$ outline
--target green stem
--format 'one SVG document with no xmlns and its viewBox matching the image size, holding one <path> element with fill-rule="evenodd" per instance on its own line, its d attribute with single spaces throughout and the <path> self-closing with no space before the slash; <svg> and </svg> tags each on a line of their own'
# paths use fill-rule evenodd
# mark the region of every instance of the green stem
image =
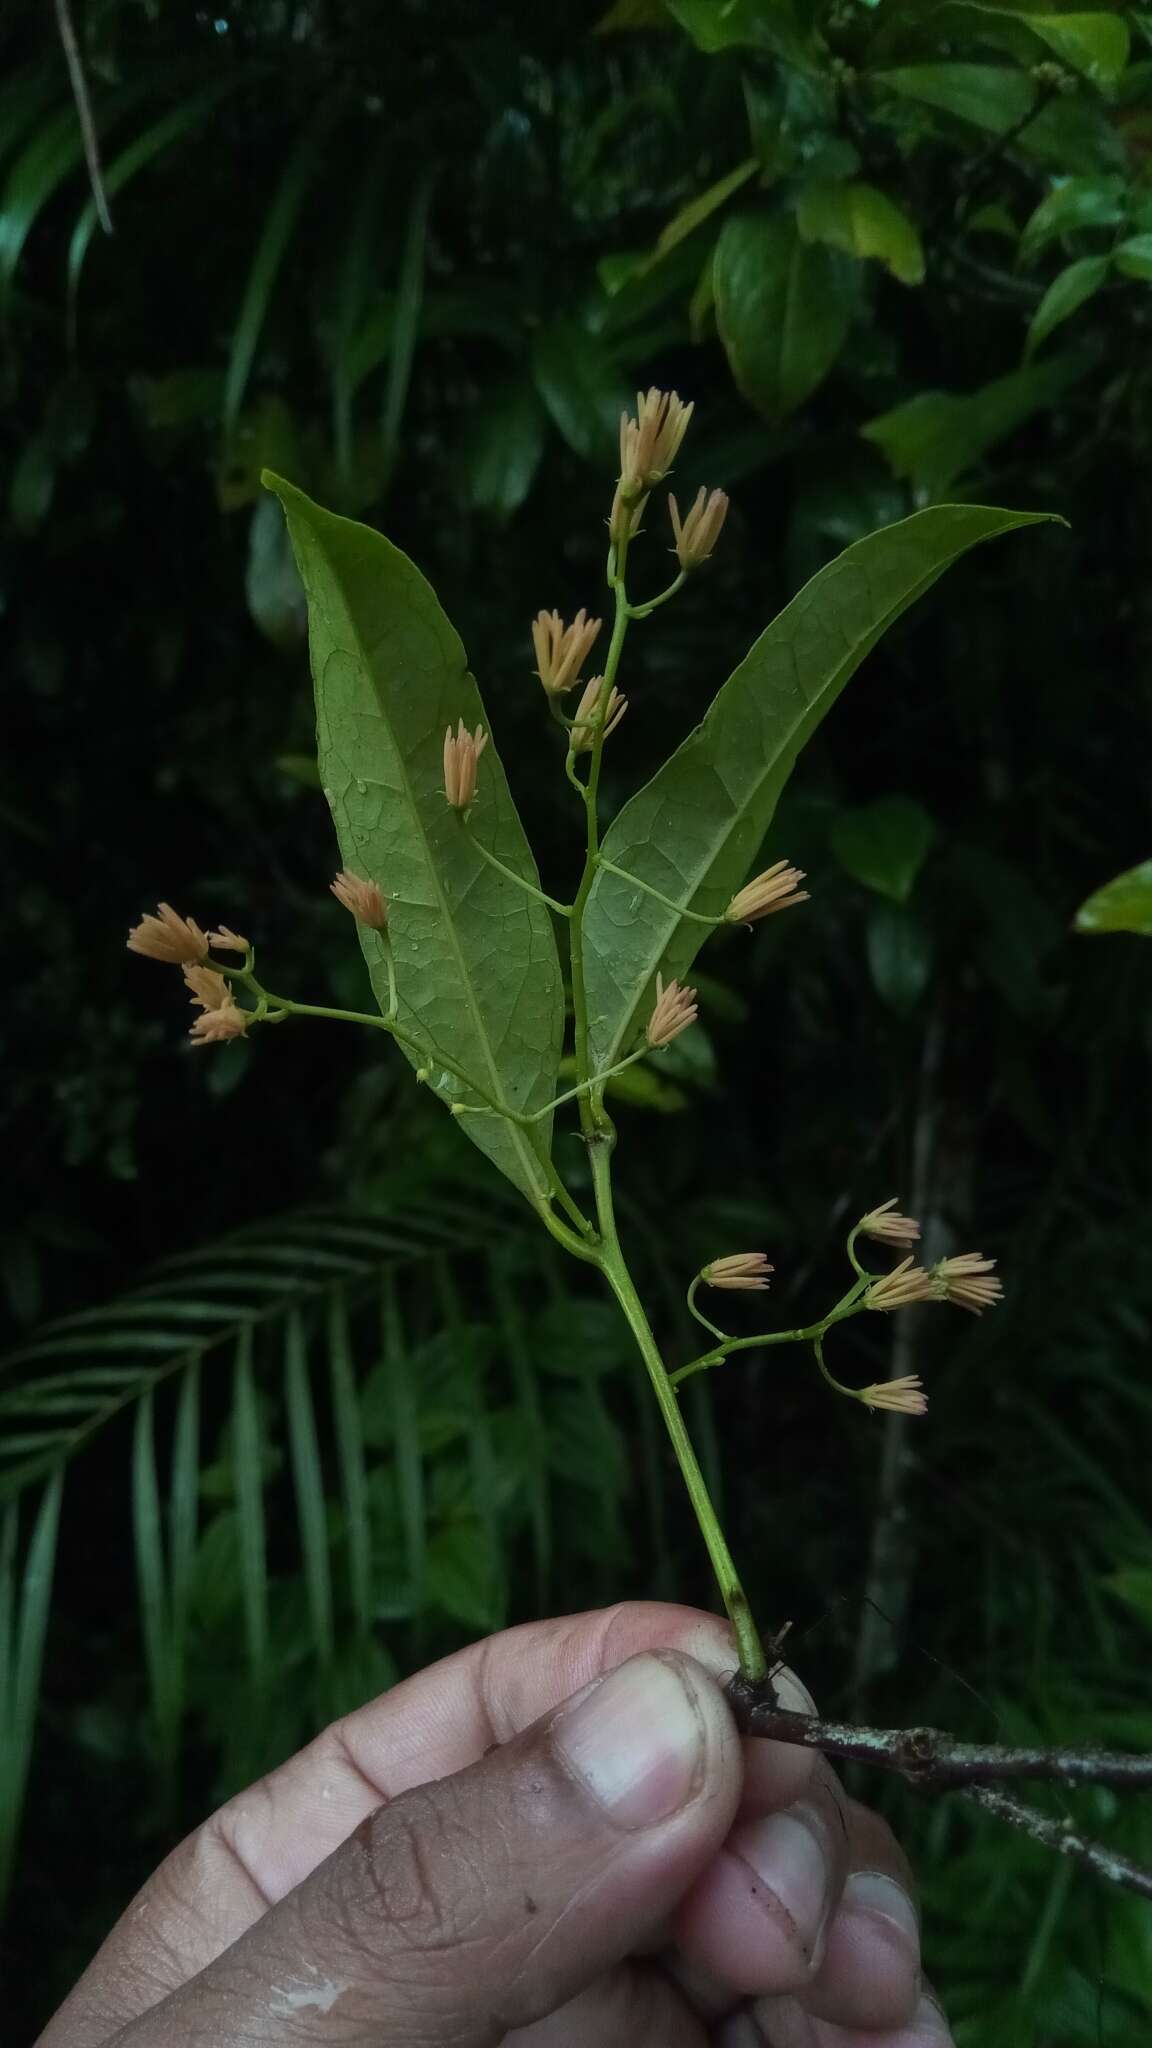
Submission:
<svg viewBox="0 0 1152 2048">
<path fill-rule="evenodd" d="M 696 1305 L 696 1294 L 701 1282 L 702 1275 L 697 1274 L 693 1279 L 687 1291 L 687 1305 L 689 1312 L 697 1322 L 711 1334 L 723 1343 L 728 1341 L 728 1334 L 710 1321 Z M 680 1373 L 673 1378 L 684 1376 Z"/>
<path fill-rule="evenodd" d="M 707 926 L 712 929 L 727 921 L 725 916 L 708 916 L 691 910 L 676 902 L 646 882 L 622 869 L 599 853 L 595 856 L 597 865 L 656 900 L 678 916 Z"/>
<path fill-rule="evenodd" d="M 591 1155 L 602 1241 L 600 1265 L 628 1323 L 642 1357 L 690 1499 L 734 1633 L 742 1676 L 754 1684 L 767 1676 L 766 1657 L 736 1567 L 723 1534 L 679 1406 L 678 1400 L 623 1255 L 614 1216 L 611 1186 L 611 1132 L 594 1140 Z"/>
<path fill-rule="evenodd" d="M 574 906 L 561 903 L 517 873 L 486 848 L 473 834 L 462 815 L 461 824 L 473 849 L 485 862 L 527 894 L 531 896 L 559 915 L 567 919 L 572 917 Z"/>
<path fill-rule="evenodd" d="M 634 620 L 648 617 L 652 612 L 676 595 L 686 581 L 686 572 L 680 571 L 672 583 L 661 593 L 654 598 L 639 605 L 629 606 L 629 617 Z"/>
<path fill-rule="evenodd" d="M 501 1114 L 519 1125 L 529 1127 L 545 1118 L 561 1107 L 588 1094 L 593 1087 L 600 1087 L 638 1061 L 650 1055 L 651 1049 L 646 1042 L 634 1052 L 592 1080 L 584 1080 L 534 1113 L 521 1113 L 497 1109 L 484 1105 L 459 1104 L 455 1106 L 455 1114 Z"/>
</svg>

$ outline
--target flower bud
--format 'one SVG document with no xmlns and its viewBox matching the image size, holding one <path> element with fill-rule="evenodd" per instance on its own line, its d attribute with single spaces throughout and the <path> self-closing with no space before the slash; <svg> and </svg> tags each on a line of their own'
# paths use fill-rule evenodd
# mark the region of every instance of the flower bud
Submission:
<svg viewBox="0 0 1152 2048">
<path fill-rule="evenodd" d="M 582 608 L 568 627 L 556 612 L 540 612 L 532 624 L 532 636 L 537 662 L 537 673 L 549 697 L 558 697 L 576 684 L 580 671 L 601 629 L 601 619 L 590 620 Z"/>
<path fill-rule="evenodd" d="M 603 676 L 595 676 L 588 682 L 574 716 L 570 739 L 570 747 L 573 754 L 592 750 L 595 736 L 595 717 L 604 680 Z M 605 739 L 618 726 L 626 711 L 628 700 L 612 686 L 603 713 L 603 734 Z"/>
<path fill-rule="evenodd" d="M 252 950 L 247 938 L 232 931 L 229 927 L 222 926 L 207 936 L 209 945 L 221 950 L 230 950 L 246 955 Z"/>
<path fill-rule="evenodd" d="M 361 924 L 382 932 L 388 924 L 389 908 L 378 883 L 356 877 L 347 871 L 341 871 L 329 886 L 332 894 Z"/>
<path fill-rule="evenodd" d="M 681 569 L 687 573 L 701 566 L 711 555 L 718 539 L 728 510 L 729 501 L 724 491 L 714 490 L 709 494 L 703 486 L 681 523 L 676 497 L 669 494 L 668 505 L 674 534 L 675 550 Z"/>
<path fill-rule="evenodd" d="M 762 1252 L 725 1255 L 710 1262 L 701 1271 L 700 1277 L 708 1286 L 722 1290 L 759 1291 L 767 1289 L 769 1283 L 768 1276 L 775 1270 Z"/>
<path fill-rule="evenodd" d="M 183 919 L 168 903 L 160 903 L 157 915 L 145 915 L 138 926 L 131 928 L 127 942 L 128 949 L 168 964 L 205 961 L 208 957 L 209 939 L 192 919 Z"/>
<path fill-rule="evenodd" d="M 637 416 L 633 419 L 626 413 L 621 416 L 620 437 L 621 474 L 619 480 L 625 503 L 633 501 L 663 478 L 671 468 L 684 437 L 694 409 L 692 403 L 684 404 L 676 393 L 663 393 L 653 386 L 647 393 L 637 395 Z"/>
<path fill-rule="evenodd" d="M 916 1242 L 920 1236 L 920 1224 L 913 1219 L 902 1215 L 896 1211 L 896 1202 L 898 1198 L 894 1197 L 863 1217 L 857 1227 L 859 1231 L 881 1242 L 903 1246 Z"/>
<path fill-rule="evenodd" d="M 463 813 L 467 812 L 475 797 L 478 760 L 486 745 L 488 736 L 482 727 L 477 728 L 475 734 L 468 733 L 460 719 L 455 737 L 450 726 L 446 729 L 443 757 L 445 797 L 450 806 Z"/>
<path fill-rule="evenodd" d="M 922 1390 L 922 1382 L 918 1376 L 910 1375 L 873 1385 L 858 1391 L 857 1398 L 872 1411 L 878 1409 L 918 1416 L 926 1414 L 928 1404 L 927 1397 Z"/>
<path fill-rule="evenodd" d="M 939 1298 L 931 1275 L 922 1268 L 915 1266 L 910 1255 L 890 1273 L 874 1281 L 864 1293 L 863 1304 L 865 1308 L 887 1312 L 902 1307 Z"/>
<path fill-rule="evenodd" d="M 804 879 L 804 872 L 782 860 L 754 878 L 733 897 L 724 914 L 724 919 L 729 922 L 750 924 L 776 912 L 809 900 L 809 894 L 796 886 Z"/>
<path fill-rule="evenodd" d="M 695 989 L 683 987 L 673 978 L 665 988 L 661 975 L 657 974 L 656 980 L 657 998 L 646 1028 L 646 1036 L 649 1046 L 654 1049 L 661 1049 L 669 1044 L 696 1020 L 698 1013 Z"/>
<path fill-rule="evenodd" d="M 942 1259 L 930 1270 L 934 1298 L 948 1301 L 978 1315 L 986 1308 L 997 1305 L 1003 1297 L 1002 1283 L 994 1275 L 995 1261 L 974 1253 Z"/>
</svg>

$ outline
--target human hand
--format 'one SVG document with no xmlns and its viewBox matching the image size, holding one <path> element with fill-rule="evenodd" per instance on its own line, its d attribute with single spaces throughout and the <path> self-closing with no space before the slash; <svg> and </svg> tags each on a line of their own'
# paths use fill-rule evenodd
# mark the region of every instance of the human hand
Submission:
<svg viewBox="0 0 1152 2048">
<path fill-rule="evenodd" d="M 739 1737 L 719 1684 L 734 1665 L 728 1630 L 717 1619 L 683 1607 L 637 1603 L 509 1630 L 445 1659 L 327 1729 L 309 1747 L 221 1809 L 167 1858 L 122 1918 L 41 2039 L 40 2048 L 163 2048 L 210 2040 L 215 2048 L 294 2043 L 436 2048 L 871 2048 L 949 2048 L 948 2026 L 920 1985 L 918 1937 L 907 1864 L 885 1823 L 845 1795 L 827 1762 L 812 1751 Z M 813 1711 L 800 1682 L 787 1673 L 776 1680 L 784 1704 Z"/>
</svg>

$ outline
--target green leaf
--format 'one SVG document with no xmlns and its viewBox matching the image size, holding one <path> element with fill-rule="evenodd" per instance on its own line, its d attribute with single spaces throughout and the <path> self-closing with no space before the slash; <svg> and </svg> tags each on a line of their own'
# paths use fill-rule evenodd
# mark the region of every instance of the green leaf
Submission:
<svg viewBox="0 0 1152 2048">
<path fill-rule="evenodd" d="M 807 185 L 801 193 L 797 211 L 797 226 L 804 242 L 821 242 L 857 258 L 874 258 L 882 262 L 898 280 L 910 286 L 922 283 L 925 273 L 924 252 L 919 233 L 905 212 L 881 191 L 867 183 L 856 181 L 849 183 L 818 183 Z"/>
<path fill-rule="evenodd" d="M 1060 325 L 1071 316 L 1098 291 L 1107 279 L 1112 264 L 1109 256 L 1094 256 L 1080 259 L 1067 266 L 1050 284 L 1029 325 L 1026 348 L 1029 355 Z"/>
<path fill-rule="evenodd" d="M 451 1058 L 491 1096 L 519 1112 L 542 1108 L 554 1094 L 563 1023 L 563 990 L 549 911 L 480 861 L 458 816 L 444 800 L 442 750 L 446 726 L 488 724 L 459 639 L 417 567 L 381 534 L 322 510 L 288 483 L 268 477 L 283 504 L 308 599 L 321 771 L 346 867 L 377 881 L 392 906 L 390 928 L 403 1020 L 418 1049 L 404 1051 L 414 1065 L 432 1067 L 431 1086 L 448 1103 L 469 1093 L 441 1062 Z M 489 1113 L 460 1119 L 467 1134 L 532 1201 L 544 1198 L 550 1120 L 526 1130 Z M 537 871 L 492 744 L 480 760 L 479 795 L 468 829 L 506 865 L 535 885 Z M 387 1007 L 387 981 L 380 935 L 357 926 L 377 999 Z"/>
<path fill-rule="evenodd" d="M 629 391 L 619 366 L 602 341 L 572 319 L 556 321 L 537 336 L 533 351 L 533 372 L 539 393 L 559 432 L 578 455 L 593 463 L 610 460 L 617 445 L 620 417 L 629 402 Z"/>
<path fill-rule="evenodd" d="M 298 1521 L 314 1648 L 320 1665 L 327 1668 L 334 1652 L 333 1607 L 325 1495 L 303 1324 L 297 1310 L 288 1316 L 285 1336 L 284 1385 Z"/>
<path fill-rule="evenodd" d="M 752 156 L 716 181 L 703 192 L 680 208 L 661 232 L 656 242 L 652 260 L 660 258 L 682 241 L 715 212 L 759 170 L 759 160 Z"/>
<path fill-rule="evenodd" d="M 355 1375 L 346 1299 L 341 1289 L 330 1298 L 327 1328 L 332 1413 L 342 1490 L 348 1558 L 350 1605 L 363 1638 L 370 1636 L 372 1617 L 372 1582 L 363 1427 Z"/>
<path fill-rule="evenodd" d="M 427 1587 L 429 1600 L 467 1627 L 487 1634 L 500 1625 L 501 1613 L 498 1560 L 489 1543 L 484 1525 L 474 1517 L 451 1521 L 436 1532 L 428 1548 Z"/>
<path fill-rule="evenodd" d="M 485 397 L 463 447 L 463 466 L 469 500 L 474 507 L 504 521 L 519 509 L 529 494 L 543 454 L 546 422 L 541 403 L 533 384 L 520 377 L 495 388 Z"/>
<path fill-rule="evenodd" d="M 604 854 L 616 865 L 699 913 L 720 916 L 749 871 L 798 755 L 855 671 L 891 624 L 969 547 L 1048 517 L 972 505 L 931 508 L 855 543 L 811 580 L 758 640 L 717 696 L 703 722 L 617 817 L 604 839 Z M 682 976 L 698 951 L 703 930 L 602 868 L 590 893 L 585 924 L 585 955 L 592 1055 L 598 1070 L 612 1064 L 630 1049 L 650 1008 L 655 975 Z"/>
<path fill-rule="evenodd" d="M 397 288 L 394 323 L 382 422 L 382 437 L 386 471 L 394 465 L 411 376 L 422 309 L 433 176 L 428 170 L 418 178 L 409 207 Z"/>
<path fill-rule="evenodd" d="M 778 420 L 797 408 L 821 384 L 840 352 L 856 305 L 858 268 L 838 251 L 803 242 L 791 217 L 748 212 L 728 219 L 721 232 L 712 261 L 717 327 L 736 382 L 744 397 L 770 420 Z"/>
<path fill-rule="evenodd" d="M 700 50 L 711 55 L 733 47 L 748 46 L 764 50 L 795 63 L 811 62 L 813 42 L 798 18 L 794 0 L 664 0 L 668 13 L 686 30 Z"/>
<path fill-rule="evenodd" d="M 1152 232 L 1144 232 L 1128 238 L 1116 246 L 1113 252 L 1114 267 L 1125 276 L 1139 281 L 1152 282 Z"/>
<path fill-rule="evenodd" d="M 1076 177 L 1063 180 L 1041 201 L 1024 227 L 1021 238 L 1022 255 L 1033 256 L 1052 239 L 1078 230 L 1112 226 L 1124 217 L 1123 180 L 1117 177 Z"/>
<path fill-rule="evenodd" d="M 1062 61 L 1100 86 L 1112 85 L 1127 66 L 1130 48 L 1130 33 L 1126 21 L 1117 14 L 1095 10 L 1069 14 L 1029 14 L 1029 26 L 1054 52 Z"/>
<path fill-rule="evenodd" d="M 1025 71 L 1002 65 L 956 62 L 939 62 L 905 66 L 869 74 L 872 85 L 993 132 L 1006 132 L 1024 120 L 1038 99 L 1038 89 Z"/>
<path fill-rule="evenodd" d="M 1083 934 L 1120 931 L 1152 936 L 1152 859 L 1120 875 L 1089 897 L 1076 913 L 1074 928 Z"/>
<path fill-rule="evenodd" d="M 956 479 L 972 467 L 986 451 L 1064 393 L 1091 367 L 1095 357 L 1086 350 L 1057 355 L 1041 365 L 1030 365 L 969 394 L 924 391 L 862 427 L 862 436 L 880 448 L 896 476 L 907 478 L 917 490 L 931 497 L 941 496 Z"/>
<path fill-rule="evenodd" d="M 252 1334 L 245 1330 L 238 1342 L 235 1361 L 232 1421 L 233 1443 L 232 1484 L 235 1498 L 248 1665 L 257 1698 L 264 1696 L 270 1672 L 267 1547 L 264 1499 L 263 1435 L 255 1390 Z"/>
<path fill-rule="evenodd" d="M 1102 1582 L 1108 1590 L 1127 1603 L 1145 1623 L 1152 1627 L 1152 1567 L 1136 1565 L 1122 1568 L 1107 1576 Z"/>
<path fill-rule="evenodd" d="M 18 1570 L 19 1517 L 15 1504 L 8 1507 L 0 1521 L 0 1907 L 5 1901 L 11 1880 L 33 1746 L 40 1677 L 53 1582 L 64 1475 L 60 1471 L 46 1484 L 35 1514 L 22 1574 Z"/>
<path fill-rule="evenodd" d="M 938 835 L 934 821 L 917 801 L 903 796 L 892 796 L 840 814 L 834 821 L 829 836 L 834 853 L 847 872 L 864 885 L 901 904 L 908 901 L 921 868 Z"/>
<path fill-rule="evenodd" d="M 931 976 L 933 949 L 931 932 L 920 917 L 905 905 L 885 904 L 876 907 L 868 922 L 866 937 L 867 956 L 873 983 L 882 1000 L 898 1012 L 905 1013 L 913 1009 L 925 991 Z"/>
</svg>

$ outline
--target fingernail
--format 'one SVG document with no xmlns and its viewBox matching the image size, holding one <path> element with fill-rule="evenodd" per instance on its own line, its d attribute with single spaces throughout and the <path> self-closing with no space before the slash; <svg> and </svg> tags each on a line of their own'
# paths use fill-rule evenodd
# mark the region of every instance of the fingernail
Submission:
<svg viewBox="0 0 1152 2048">
<path fill-rule="evenodd" d="M 729 1838 L 728 1849 L 747 1864 L 760 1884 L 772 1893 L 793 1922 L 799 1942 L 809 1959 L 814 1958 L 829 1913 L 829 1874 L 823 1827 L 817 1816 L 804 1806 L 795 1807 L 737 1827 Z"/>
<path fill-rule="evenodd" d="M 921 1998 L 914 2017 L 913 2027 L 923 2041 L 936 2044 L 938 2048 L 952 2048 L 953 2036 L 943 2011 L 932 1996 L 926 1993 Z"/>
<path fill-rule="evenodd" d="M 676 1666 L 654 1655 L 639 1655 L 616 1669 L 561 1714 L 553 1726 L 553 1741 L 563 1762 L 585 1785 L 618 1826 L 631 1829 L 651 1826 L 681 1809 L 699 1784 L 703 1760 L 704 1728 L 698 1703 Z"/>
<path fill-rule="evenodd" d="M 876 1914 L 897 1928 L 912 1952 L 913 1960 L 919 1957 L 919 1924 L 915 1907 L 907 1892 L 894 1880 L 882 1873 L 874 1871 L 859 1871 L 850 1876 L 846 1882 L 842 1898 L 842 1909 Z"/>
</svg>

